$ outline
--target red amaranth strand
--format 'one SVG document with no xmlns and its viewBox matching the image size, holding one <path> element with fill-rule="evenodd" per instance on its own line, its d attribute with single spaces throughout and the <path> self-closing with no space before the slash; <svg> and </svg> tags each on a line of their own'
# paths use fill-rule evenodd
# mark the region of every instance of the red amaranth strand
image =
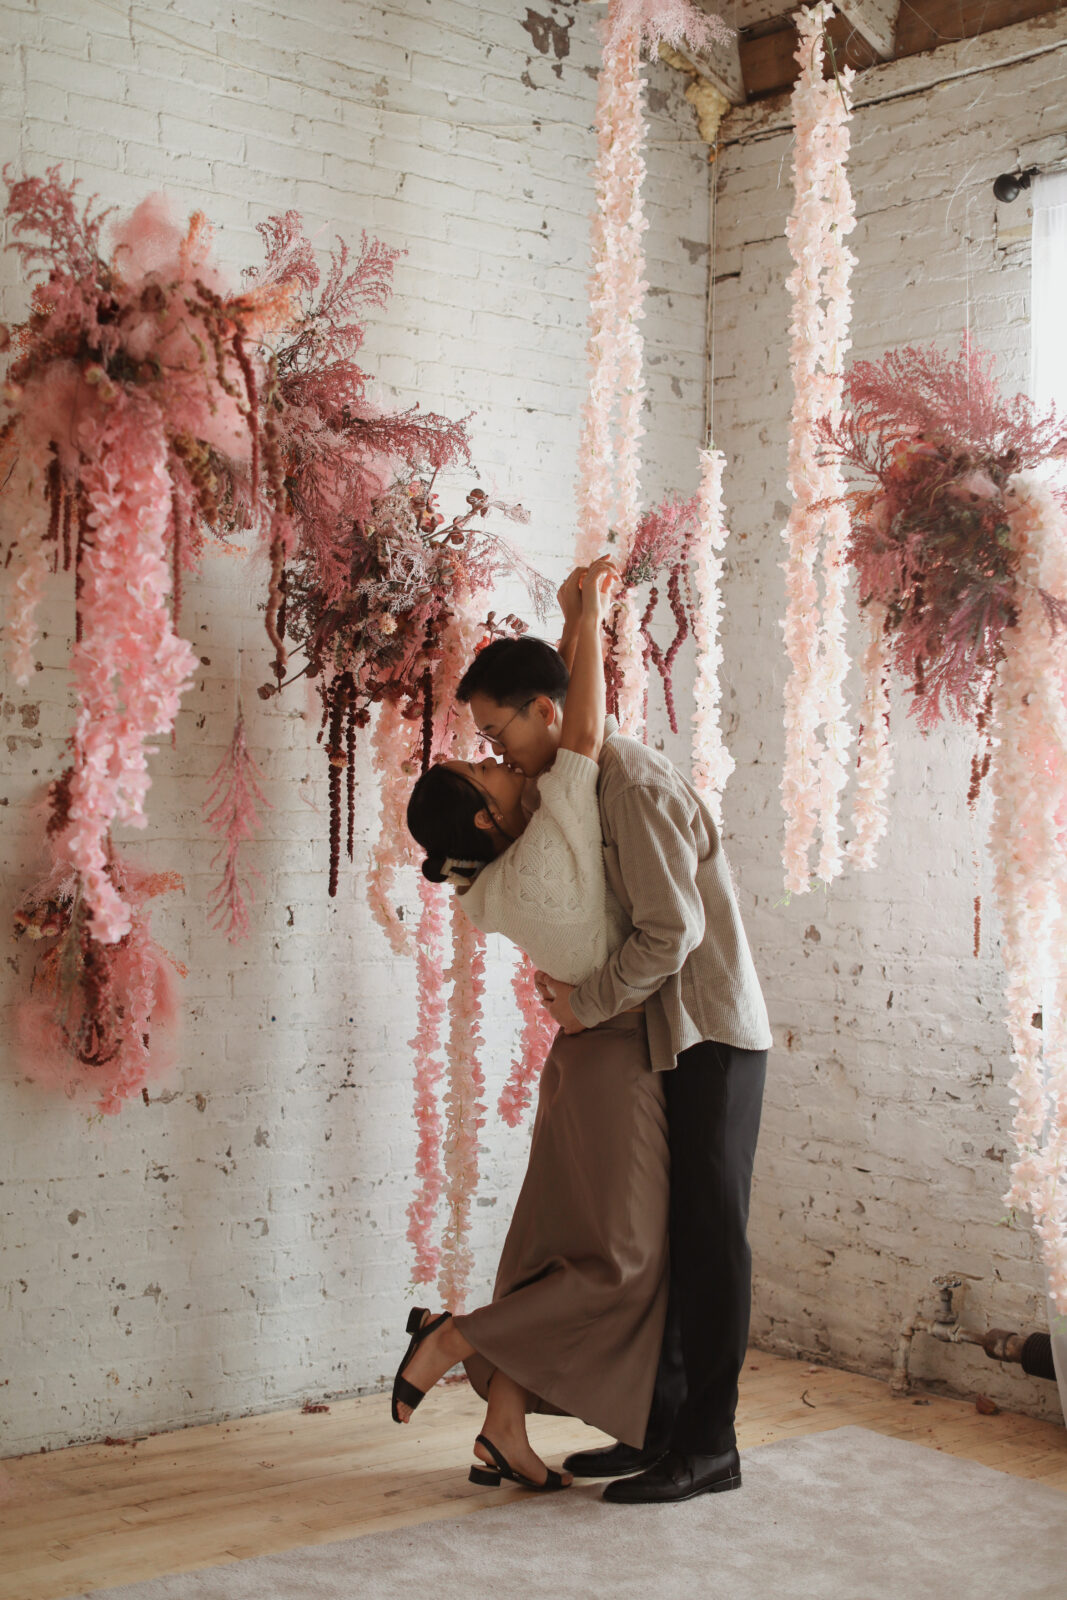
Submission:
<svg viewBox="0 0 1067 1600">
<path fill-rule="evenodd" d="M 49 504 L 49 522 L 46 537 L 47 541 L 54 546 L 53 561 L 54 570 L 58 571 L 60 559 L 59 539 L 60 535 L 62 489 L 61 471 L 58 459 L 54 455 L 47 469 L 45 496 Z"/>
<path fill-rule="evenodd" d="M 233 336 L 234 354 L 244 376 L 248 405 L 247 419 L 251 444 L 251 460 L 250 471 L 252 500 L 254 505 L 258 498 L 259 488 L 260 443 L 259 434 L 259 403 L 254 368 L 245 348 L 241 331 L 236 329 Z"/>
<path fill-rule="evenodd" d="M 329 833 L 330 855 L 328 892 L 331 898 L 337 895 L 339 876 L 341 787 L 341 766 L 338 759 L 341 753 L 346 696 L 345 689 L 345 675 L 341 675 L 330 688 L 331 704 L 327 753 L 329 764 Z"/>
<path fill-rule="evenodd" d="M 433 739 L 434 705 L 432 681 L 432 671 L 428 669 L 423 675 L 422 696 L 421 772 L 425 773 L 429 769 Z"/>
<path fill-rule="evenodd" d="M 78 513 L 77 536 L 75 556 L 75 642 L 81 644 L 83 636 L 83 624 L 81 604 L 83 585 L 81 566 L 83 550 L 88 538 L 88 502 L 79 485 L 77 492 L 77 509 Z"/>
<path fill-rule="evenodd" d="M 356 728 L 357 730 L 355 699 L 349 701 L 346 720 L 346 780 L 347 826 L 346 851 L 349 861 L 354 859 L 355 782 Z"/>
<path fill-rule="evenodd" d="M 70 571 L 72 557 L 71 530 L 72 496 L 68 493 L 64 493 L 62 499 L 62 533 L 63 571 Z"/>
</svg>

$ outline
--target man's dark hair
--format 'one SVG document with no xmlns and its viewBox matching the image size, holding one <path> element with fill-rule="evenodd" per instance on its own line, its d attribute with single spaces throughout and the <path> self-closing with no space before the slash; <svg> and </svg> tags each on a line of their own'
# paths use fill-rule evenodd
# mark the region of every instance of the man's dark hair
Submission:
<svg viewBox="0 0 1067 1600">
<path fill-rule="evenodd" d="M 535 695 L 544 694 L 559 704 L 564 700 L 569 682 L 568 670 L 557 650 L 545 641 L 529 636 L 494 640 L 477 655 L 460 680 L 456 693 L 459 702 L 468 703 L 474 694 L 484 694 L 499 704 L 518 707 Z"/>
</svg>

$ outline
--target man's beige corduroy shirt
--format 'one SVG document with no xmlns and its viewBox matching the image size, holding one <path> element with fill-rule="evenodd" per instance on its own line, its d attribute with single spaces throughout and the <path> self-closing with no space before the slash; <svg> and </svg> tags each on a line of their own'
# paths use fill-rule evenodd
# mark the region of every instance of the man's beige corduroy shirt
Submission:
<svg viewBox="0 0 1067 1600">
<path fill-rule="evenodd" d="M 627 941 L 606 963 L 573 991 L 570 1001 L 577 1020 L 590 1027 L 644 1002 L 652 1066 L 658 1071 L 673 1069 L 679 1052 L 706 1039 L 743 1049 L 766 1050 L 772 1045 L 768 1015 L 738 909 L 717 829 L 706 803 L 665 757 L 618 730 L 617 721 L 608 717 L 601 756 L 598 792 L 608 882 L 633 926 Z"/>
</svg>

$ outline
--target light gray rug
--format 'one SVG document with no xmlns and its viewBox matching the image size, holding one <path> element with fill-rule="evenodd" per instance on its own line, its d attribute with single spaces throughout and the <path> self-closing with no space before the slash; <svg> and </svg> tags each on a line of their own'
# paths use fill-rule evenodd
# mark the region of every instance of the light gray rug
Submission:
<svg viewBox="0 0 1067 1600">
<path fill-rule="evenodd" d="M 752 1449 L 743 1456 L 744 1489 L 669 1507 L 614 1507 L 599 1500 L 599 1485 L 581 1485 L 558 1495 L 343 1542 L 313 1546 L 95 1594 L 91 1600 L 810 1600 L 1063 1600 L 1067 1593 L 1067 1494 L 855 1426 Z"/>
</svg>

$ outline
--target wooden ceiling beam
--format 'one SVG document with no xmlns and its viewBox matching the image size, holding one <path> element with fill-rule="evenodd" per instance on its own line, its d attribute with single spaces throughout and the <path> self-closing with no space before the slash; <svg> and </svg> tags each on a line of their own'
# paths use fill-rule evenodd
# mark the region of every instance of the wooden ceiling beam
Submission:
<svg viewBox="0 0 1067 1600">
<path fill-rule="evenodd" d="M 891 60 L 924 53 L 946 44 L 974 38 L 982 34 L 1065 9 L 1065 0 L 911 0 L 898 11 Z M 783 15 L 741 31 L 738 48 L 746 93 L 749 100 L 780 94 L 791 89 L 797 75 L 795 28 L 789 15 Z M 827 73 L 845 64 L 860 72 L 886 59 L 858 23 L 858 8 L 867 0 L 840 0 L 839 12 L 827 28 L 833 48 L 834 62 L 827 61 Z"/>
<path fill-rule="evenodd" d="M 902 7 L 897 29 L 895 56 L 905 57 L 931 50 L 944 43 L 957 42 L 1053 12 L 1064 8 L 1064 0 L 918 0 L 918 4 Z"/>
<path fill-rule="evenodd" d="M 686 67 L 709 83 L 732 105 L 742 105 L 747 98 L 739 47 L 739 37 L 736 33 L 727 44 L 716 41 L 712 46 L 699 50 L 684 46 L 678 48 L 661 46 L 660 55 L 674 66 Z"/>
<path fill-rule="evenodd" d="M 790 89 L 798 76 L 796 60 L 797 35 L 791 16 L 785 16 L 740 33 L 739 50 L 743 77 L 748 99 L 776 95 Z M 879 62 L 879 55 L 846 17 L 838 12 L 828 25 L 827 31 L 832 49 L 827 52 L 827 75 L 845 66 L 861 71 Z"/>
<path fill-rule="evenodd" d="M 838 9 L 867 42 L 882 61 L 893 58 L 898 15 L 901 10 L 901 0 L 835 0 Z"/>
</svg>

